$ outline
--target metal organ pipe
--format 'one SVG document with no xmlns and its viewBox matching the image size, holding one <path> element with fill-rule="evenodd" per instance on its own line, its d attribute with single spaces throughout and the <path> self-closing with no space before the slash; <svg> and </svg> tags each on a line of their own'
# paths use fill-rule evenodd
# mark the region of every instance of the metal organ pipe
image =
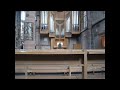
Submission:
<svg viewBox="0 0 120 90">
<path fill-rule="evenodd" d="M 53 21 L 53 15 L 52 17 L 52 33 L 53 31 L 54 26 Z"/>
<path fill-rule="evenodd" d="M 76 11 L 77 17 L 76 16 L 77 20 L 77 23 L 75 24 L 78 24 L 78 11 Z"/>
<path fill-rule="evenodd" d="M 43 25 L 44 23 L 43 22 L 44 18 L 43 11 L 41 11 L 41 26 L 43 30 Z"/>
<path fill-rule="evenodd" d="M 53 29 L 52 27 L 54 33 L 54 20 L 52 15 L 52 17 Z"/>
<path fill-rule="evenodd" d="M 52 28 L 51 24 L 52 20 L 51 19 L 51 14 L 50 17 L 50 33 Z"/>
<path fill-rule="evenodd" d="M 43 18 L 42 20 L 43 15 L 42 17 L 42 10 L 41 13 L 41 28 L 42 26 L 42 22 Z"/>
<path fill-rule="evenodd" d="M 76 20 L 75 15 L 75 10 L 74 13 L 74 29 L 75 27 L 75 18 Z"/>
<path fill-rule="evenodd" d="M 51 14 L 50 19 L 50 28 L 51 26 L 50 31 L 53 32 L 53 18 Z"/>
<path fill-rule="evenodd" d="M 74 23 L 73 14 L 73 10 L 72 13 L 72 29 L 73 27 L 73 23 L 74 25 L 73 21 Z"/>
<path fill-rule="evenodd" d="M 42 17 L 43 21 L 43 30 L 44 28 L 44 10 L 43 13 L 42 12 L 43 15 L 43 19 Z"/>
<path fill-rule="evenodd" d="M 70 31 L 70 16 L 68 19 L 68 31 Z"/>
<path fill-rule="evenodd" d="M 47 24 L 47 11 L 45 11 L 45 24 Z"/>
<path fill-rule="evenodd" d="M 66 32 L 68 32 L 68 19 L 66 22 Z"/>
<path fill-rule="evenodd" d="M 47 21 L 48 13 L 49 12 L 45 11 L 45 24 L 47 28 Z"/>
</svg>

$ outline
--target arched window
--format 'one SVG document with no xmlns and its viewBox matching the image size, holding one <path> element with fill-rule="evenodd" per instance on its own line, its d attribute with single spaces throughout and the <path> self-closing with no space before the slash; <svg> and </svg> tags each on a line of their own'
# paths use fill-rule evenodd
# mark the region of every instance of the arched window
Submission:
<svg viewBox="0 0 120 90">
<path fill-rule="evenodd" d="M 21 11 L 21 20 L 24 21 L 25 19 L 26 14 L 25 11 Z"/>
<path fill-rule="evenodd" d="M 25 11 L 21 11 L 21 38 L 23 41 L 24 37 L 24 21 L 25 23 L 26 12 Z"/>
</svg>

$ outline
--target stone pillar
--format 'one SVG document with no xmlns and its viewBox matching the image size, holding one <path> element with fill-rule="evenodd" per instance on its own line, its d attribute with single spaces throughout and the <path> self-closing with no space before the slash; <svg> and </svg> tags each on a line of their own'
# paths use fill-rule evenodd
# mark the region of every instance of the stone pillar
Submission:
<svg viewBox="0 0 120 90">
<path fill-rule="evenodd" d="M 25 22 L 32 22 L 33 24 L 33 40 L 25 40 L 24 43 L 24 49 L 35 49 L 35 44 L 36 46 L 35 41 L 35 34 L 36 36 L 35 31 L 35 11 L 26 11 L 26 15 L 27 13 L 25 20 Z"/>
<path fill-rule="evenodd" d="M 40 49 L 40 45 L 39 47 L 40 43 L 40 11 L 36 11 L 36 19 L 35 24 L 36 22 L 35 31 L 35 37 L 36 49 Z"/>
<path fill-rule="evenodd" d="M 16 49 L 20 49 L 21 39 L 21 35 L 20 37 L 21 33 L 21 11 L 16 11 L 15 16 L 15 47 Z"/>
</svg>

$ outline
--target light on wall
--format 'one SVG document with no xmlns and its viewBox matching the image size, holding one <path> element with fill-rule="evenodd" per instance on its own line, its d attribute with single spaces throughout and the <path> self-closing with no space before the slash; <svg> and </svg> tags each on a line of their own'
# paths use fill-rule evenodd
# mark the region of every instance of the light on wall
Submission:
<svg viewBox="0 0 120 90">
<path fill-rule="evenodd" d="M 96 29 L 96 32 L 98 32 L 98 29 Z"/>
<path fill-rule="evenodd" d="M 24 22 L 25 18 L 25 11 L 21 11 L 21 20 L 23 20 Z"/>
</svg>

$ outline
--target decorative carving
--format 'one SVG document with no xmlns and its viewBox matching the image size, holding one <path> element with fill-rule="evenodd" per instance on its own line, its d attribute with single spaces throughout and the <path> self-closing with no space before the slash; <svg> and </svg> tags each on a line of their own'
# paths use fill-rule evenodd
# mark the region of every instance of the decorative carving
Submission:
<svg viewBox="0 0 120 90">
<path fill-rule="evenodd" d="M 25 40 L 33 40 L 33 27 L 32 23 L 28 22 L 25 22 L 24 31 L 24 36 Z"/>
</svg>

